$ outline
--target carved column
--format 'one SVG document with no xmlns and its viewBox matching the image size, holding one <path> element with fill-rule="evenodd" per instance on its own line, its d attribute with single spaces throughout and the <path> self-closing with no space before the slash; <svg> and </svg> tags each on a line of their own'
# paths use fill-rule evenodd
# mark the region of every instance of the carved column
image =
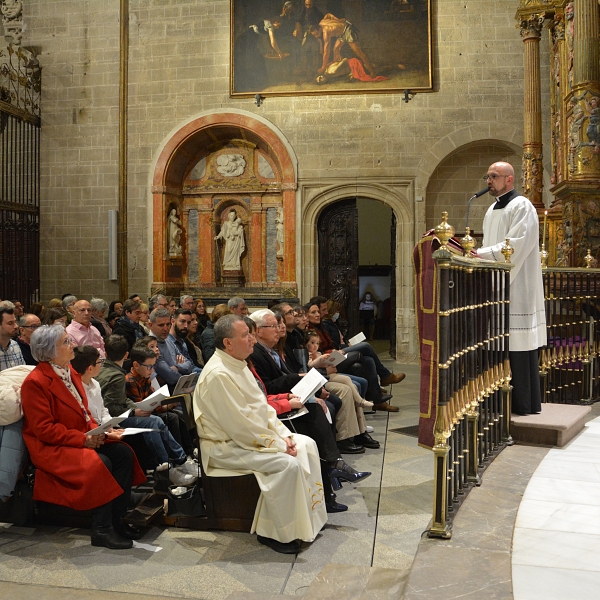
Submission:
<svg viewBox="0 0 600 600">
<path fill-rule="evenodd" d="M 538 210 L 543 209 L 542 192 L 543 188 L 542 143 L 541 83 L 540 76 L 540 53 L 539 44 L 545 16 L 542 12 L 526 16 L 519 23 L 524 45 L 524 135 L 522 171 L 523 175 L 523 193 L 533 204 Z"/>
</svg>

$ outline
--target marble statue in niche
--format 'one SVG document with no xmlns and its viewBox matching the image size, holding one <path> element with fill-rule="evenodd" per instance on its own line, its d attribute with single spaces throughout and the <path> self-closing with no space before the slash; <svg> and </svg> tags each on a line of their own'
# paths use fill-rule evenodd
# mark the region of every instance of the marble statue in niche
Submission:
<svg viewBox="0 0 600 600">
<path fill-rule="evenodd" d="M 241 271 L 241 257 L 245 249 L 244 229 L 241 218 L 237 216 L 237 209 L 231 209 L 228 213 L 226 218 L 222 224 L 220 232 L 214 239 L 217 240 L 222 239 L 224 243 L 224 248 L 222 266 L 223 271 Z"/>
<path fill-rule="evenodd" d="M 278 207 L 276 211 L 276 215 L 275 219 L 276 227 L 277 254 L 276 255 L 278 259 L 282 260 L 284 255 L 284 224 L 283 207 Z"/>
<path fill-rule="evenodd" d="M 174 207 L 170 212 L 167 220 L 168 238 L 168 253 L 172 256 L 182 256 L 181 235 L 183 231 L 181 228 L 182 223 L 180 219 L 178 218 L 176 209 Z"/>
<path fill-rule="evenodd" d="M 226 177 L 236 177 L 242 175 L 246 166 L 246 162 L 243 156 L 239 154 L 222 154 L 217 157 L 217 171 L 222 175 Z"/>
</svg>

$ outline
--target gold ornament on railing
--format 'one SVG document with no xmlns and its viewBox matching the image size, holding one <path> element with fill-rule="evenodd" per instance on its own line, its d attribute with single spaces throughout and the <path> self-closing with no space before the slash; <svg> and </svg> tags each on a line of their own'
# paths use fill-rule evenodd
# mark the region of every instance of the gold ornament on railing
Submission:
<svg viewBox="0 0 600 600">
<path fill-rule="evenodd" d="M 454 236 L 455 230 L 452 226 L 448 224 L 448 214 L 445 210 L 442 214 L 442 221 L 434 230 L 435 235 L 439 239 L 441 243 L 443 248 L 445 248 L 449 240 Z"/>
<path fill-rule="evenodd" d="M 466 226 L 466 234 L 460 241 L 466 256 L 468 257 L 475 246 L 476 242 L 472 236 L 470 235 L 471 231 L 470 227 Z"/>
<path fill-rule="evenodd" d="M 592 264 L 594 260 L 593 256 L 591 254 L 591 248 L 588 248 L 587 254 L 584 258 L 585 266 L 585 268 L 591 268 Z"/>
<path fill-rule="evenodd" d="M 509 242 L 509 238 L 505 238 L 505 245 L 501 247 L 501 252 L 503 255 L 505 259 L 505 263 L 510 263 L 511 261 L 510 257 L 511 257 L 514 252 L 514 248 L 511 247 Z"/>
</svg>

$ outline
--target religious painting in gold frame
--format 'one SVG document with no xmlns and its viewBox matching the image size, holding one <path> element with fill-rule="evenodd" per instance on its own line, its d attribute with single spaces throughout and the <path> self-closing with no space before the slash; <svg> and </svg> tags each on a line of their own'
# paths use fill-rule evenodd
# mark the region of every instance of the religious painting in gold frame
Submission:
<svg viewBox="0 0 600 600">
<path fill-rule="evenodd" d="M 432 60 L 432 0 L 230 0 L 231 44 L 230 96 L 327 94 L 338 93 L 375 93 L 433 91 Z"/>
</svg>

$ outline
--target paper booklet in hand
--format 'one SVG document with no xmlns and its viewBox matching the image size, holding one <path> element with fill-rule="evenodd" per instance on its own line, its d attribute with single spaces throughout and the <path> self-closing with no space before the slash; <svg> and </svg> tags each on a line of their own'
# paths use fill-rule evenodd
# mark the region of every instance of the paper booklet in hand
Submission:
<svg viewBox="0 0 600 600">
<path fill-rule="evenodd" d="M 152 394 L 142 401 L 136 403 L 135 408 L 140 410 L 145 411 L 151 412 L 161 405 L 161 402 L 172 396 L 169 392 L 168 385 L 165 384 L 157 391 Z"/>
<path fill-rule="evenodd" d="M 337 350 L 333 350 L 329 355 L 323 355 L 321 358 L 322 363 L 328 366 L 336 366 L 346 360 L 347 356 Z"/>
<path fill-rule="evenodd" d="M 322 387 L 327 383 L 327 379 L 320 374 L 314 367 L 301 379 L 301 381 L 290 390 L 292 394 L 298 396 L 303 404 Z"/>
<path fill-rule="evenodd" d="M 363 332 L 360 332 L 360 333 L 354 336 L 348 340 L 348 344 L 351 346 L 359 343 L 367 339 Z"/>
<path fill-rule="evenodd" d="M 175 387 L 172 395 L 174 396 L 184 394 L 188 394 L 193 392 L 200 375 L 199 373 L 193 373 L 188 375 L 183 375 L 178 381 Z"/>
<path fill-rule="evenodd" d="M 105 433 L 112 428 L 117 426 L 120 422 L 127 418 L 127 415 L 119 415 L 121 416 L 111 418 L 103 424 L 87 432 L 86 431 L 86 435 L 91 435 L 96 436 Z"/>
</svg>

